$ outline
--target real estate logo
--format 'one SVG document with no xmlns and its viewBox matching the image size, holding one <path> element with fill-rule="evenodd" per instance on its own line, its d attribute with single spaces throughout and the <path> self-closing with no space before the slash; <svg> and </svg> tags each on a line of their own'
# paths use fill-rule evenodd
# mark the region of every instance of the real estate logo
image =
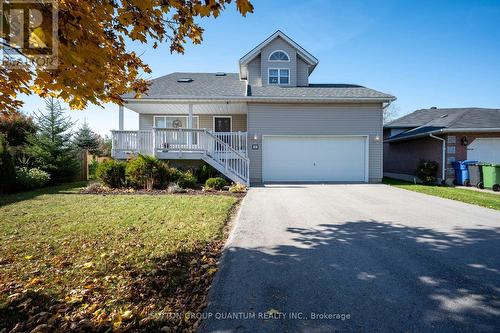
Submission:
<svg viewBox="0 0 500 333">
<path fill-rule="evenodd" d="M 52 69 L 57 67 L 58 35 L 57 3 L 56 0 L 0 0 L 0 10 L 1 14 L 0 29 L 0 37 L 1 45 L 0 50 L 2 61 L 2 65 L 11 68 L 30 66 L 42 67 L 46 69 Z"/>
</svg>

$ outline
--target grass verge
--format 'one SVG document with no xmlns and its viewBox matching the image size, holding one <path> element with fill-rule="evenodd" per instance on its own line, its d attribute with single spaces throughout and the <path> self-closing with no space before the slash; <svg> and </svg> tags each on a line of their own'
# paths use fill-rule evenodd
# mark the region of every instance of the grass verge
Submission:
<svg viewBox="0 0 500 333">
<path fill-rule="evenodd" d="M 19 331 L 30 331 L 36 328 L 42 332 L 127 330 L 156 332 L 162 329 L 174 331 L 191 331 L 196 325 L 196 319 L 186 319 L 182 314 L 202 311 L 223 243 L 225 226 L 231 212 L 238 201 L 236 197 L 215 195 L 192 196 L 158 195 L 78 195 L 78 189 L 84 184 L 76 183 L 21 194 L 0 196 L 0 326 L 9 330 L 17 326 Z"/>
<path fill-rule="evenodd" d="M 382 183 L 404 189 L 427 194 L 463 202 L 477 205 L 498 210 L 500 210 L 500 195 L 490 193 L 457 188 L 448 186 L 428 185 L 417 184 L 389 178 L 384 178 Z"/>
</svg>

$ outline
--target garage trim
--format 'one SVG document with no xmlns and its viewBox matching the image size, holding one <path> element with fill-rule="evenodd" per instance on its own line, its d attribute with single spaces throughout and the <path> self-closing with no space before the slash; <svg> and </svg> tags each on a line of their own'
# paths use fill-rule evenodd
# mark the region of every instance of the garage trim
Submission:
<svg viewBox="0 0 500 333">
<path fill-rule="evenodd" d="M 265 139 L 271 137 L 285 137 L 302 138 L 300 137 L 309 138 L 342 138 L 363 137 L 365 140 L 365 163 L 364 178 L 364 182 L 369 183 L 369 135 L 305 135 L 303 134 L 299 135 L 295 135 L 283 134 L 281 135 L 262 135 L 262 147 L 261 151 L 262 157 L 262 163 L 264 163 L 263 156 L 264 147 L 265 143 Z M 263 167 L 262 169 L 261 179 L 263 180 Z"/>
</svg>

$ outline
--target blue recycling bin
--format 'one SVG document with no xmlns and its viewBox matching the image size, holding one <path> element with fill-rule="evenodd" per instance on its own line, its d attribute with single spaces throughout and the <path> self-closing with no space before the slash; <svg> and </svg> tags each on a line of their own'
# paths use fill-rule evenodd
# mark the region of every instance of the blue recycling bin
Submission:
<svg viewBox="0 0 500 333">
<path fill-rule="evenodd" d="M 462 161 L 456 161 L 452 163 L 453 167 L 455 171 L 455 184 L 458 185 L 467 185 L 470 179 L 469 176 L 468 165 L 477 163 L 477 161 L 471 161 L 466 160 Z"/>
</svg>

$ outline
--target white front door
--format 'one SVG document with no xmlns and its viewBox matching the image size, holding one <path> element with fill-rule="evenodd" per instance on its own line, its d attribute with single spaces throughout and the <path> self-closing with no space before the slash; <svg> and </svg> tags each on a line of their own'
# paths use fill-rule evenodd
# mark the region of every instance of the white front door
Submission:
<svg viewBox="0 0 500 333">
<path fill-rule="evenodd" d="M 493 163 L 500 163 L 500 138 L 476 138 L 467 148 L 467 159 L 469 160 L 482 162 Z"/>
<path fill-rule="evenodd" d="M 263 181 L 348 181 L 368 181 L 367 173 L 368 168 L 367 161 L 367 141 L 365 136 L 263 136 Z"/>
</svg>

